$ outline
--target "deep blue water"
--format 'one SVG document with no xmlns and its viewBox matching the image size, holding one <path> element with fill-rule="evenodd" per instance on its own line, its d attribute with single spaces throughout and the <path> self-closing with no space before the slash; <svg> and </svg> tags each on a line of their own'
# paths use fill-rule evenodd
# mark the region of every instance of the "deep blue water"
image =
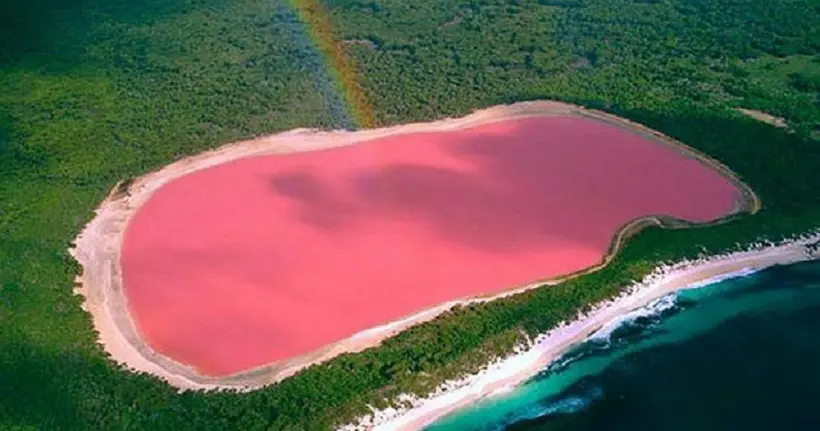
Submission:
<svg viewBox="0 0 820 431">
<path fill-rule="evenodd" d="M 614 328 L 604 328 L 533 378 L 510 393 L 483 401 L 449 416 L 430 426 L 427 431 L 449 431 L 658 430 L 820 430 L 820 261 L 773 268 L 744 277 L 731 279 L 696 289 L 684 290 L 661 299 L 634 314 L 632 318 Z"/>
</svg>

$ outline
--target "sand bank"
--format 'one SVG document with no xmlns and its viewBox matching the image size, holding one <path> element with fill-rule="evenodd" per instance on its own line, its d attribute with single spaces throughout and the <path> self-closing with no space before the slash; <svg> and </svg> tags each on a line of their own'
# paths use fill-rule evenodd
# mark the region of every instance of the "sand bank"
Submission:
<svg viewBox="0 0 820 431">
<path fill-rule="evenodd" d="M 399 401 L 410 407 L 395 409 L 373 410 L 373 414 L 362 418 L 358 422 L 341 427 L 338 431 L 406 431 L 419 430 L 445 415 L 467 406 L 483 398 L 506 392 L 536 374 L 574 345 L 578 344 L 603 326 L 623 315 L 677 290 L 700 286 L 736 276 L 743 276 L 776 265 L 785 265 L 813 259 L 820 259 L 820 230 L 781 243 L 757 242 L 745 251 L 662 265 L 644 279 L 627 289 L 617 298 L 597 305 L 592 311 L 537 338 L 529 345 L 518 348 L 517 353 L 489 365 L 481 372 L 461 379 L 444 383 L 431 395 L 422 399 L 411 396 L 401 396 Z"/>
<path fill-rule="evenodd" d="M 755 212 L 761 207 L 758 197 L 727 168 L 715 160 L 647 128 L 604 113 L 561 103 L 539 101 L 492 107 L 461 118 L 361 131 L 337 131 L 331 132 L 301 129 L 228 145 L 218 149 L 180 160 L 160 170 L 118 185 L 96 211 L 96 216 L 79 236 L 71 253 L 84 268 L 77 291 L 86 297 L 85 307 L 92 315 L 102 345 L 114 360 L 134 370 L 153 374 L 180 388 L 201 389 L 224 387 L 248 390 L 278 381 L 312 364 L 326 360 L 344 352 L 356 352 L 372 346 L 408 327 L 433 318 L 454 305 L 496 299 L 549 283 L 545 280 L 518 287 L 494 296 L 461 299 L 444 304 L 382 326 L 364 331 L 347 339 L 302 356 L 226 377 L 217 378 L 199 375 L 194 369 L 155 352 L 143 340 L 129 314 L 127 301 L 122 289 L 120 257 L 123 234 L 130 219 L 158 188 L 175 179 L 193 172 L 246 157 L 318 150 L 343 146 L 399 134 L 451 131 L 507 120 L 541 116 L 580 116 L 617 126 L 667 145 L 717 170 L 733 182 L 743 193 L 745 200 L 735 212 Z M 617 233 L 606 256 L 599 264 L 570 276 L 577 276 L 599 269 L 608 263 L 620 247 L 622 240 L 646 225 L 659 225 L 673 228 L 687 227 L 687 223 L 649 216 L 629 223 Z"/>
<path fill-rule="evenodd" d="M 742 108 L 736 108 L 737 111 L 741 113 L 757 120 L 771 125 L 778 128 L 786 128 L 788 125 L 784 118 L 775 116 L 761 111 Z"/>
</svg>

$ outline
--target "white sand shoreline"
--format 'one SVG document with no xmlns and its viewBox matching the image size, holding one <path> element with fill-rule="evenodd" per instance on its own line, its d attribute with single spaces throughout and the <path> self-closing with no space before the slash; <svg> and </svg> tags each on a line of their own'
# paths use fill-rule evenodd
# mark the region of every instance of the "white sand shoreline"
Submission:
<svg viewBox="0 0 820 431">
<path fill-rule="evenodd" d="M 743 276 L 776 265 L 785 265 L 820 258 L 820 247 L 808 245 L 820 243 L 820 229 L 779 243 L 763 241 L 752 244 L 747 250 L 715 256 L 705 256 L 695 260 L 661 265 L 644 279 L 636 283 L 615 299 L 599 304 L 589 313 L 536 338 L 530 345 L 519 347 L 513 355 L 490 364 L 481 372 L 457 380 L 445 382 L 431 395 L 422 399 L 408 395 L 400 396 L 399 401 L 410 406 L 406 408 L 377 410 L 353 423 L 341 427 L 336 431 L 410 431 L 422 429 L 438 419 L 483 398 L 508 391 L 534 375 L 568 350 L 614 319 L 678 290 L 698 287 L 736 276 Z"/>
</svg>

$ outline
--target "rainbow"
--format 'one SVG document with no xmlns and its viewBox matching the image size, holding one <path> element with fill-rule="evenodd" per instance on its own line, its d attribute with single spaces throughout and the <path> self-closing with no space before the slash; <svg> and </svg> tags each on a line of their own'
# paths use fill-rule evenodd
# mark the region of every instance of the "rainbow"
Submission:
<svg viewBox="0 0 820 431">
<path fill-rule="evenodd" d="M 357 80 L 355 63 L 349 58 L 341 44 L 334 37 L 334 32 L 328 15 L 319 0 L 288 0 L 290 5 L 305 28 L 314 44 L 323 56 L 328 70 L 342 92 L 342 96 L 356 126 L 363 128 L 374 128 L 376 124 L 373 108 L 368 101 L 363 88 Z"/>
</svg>

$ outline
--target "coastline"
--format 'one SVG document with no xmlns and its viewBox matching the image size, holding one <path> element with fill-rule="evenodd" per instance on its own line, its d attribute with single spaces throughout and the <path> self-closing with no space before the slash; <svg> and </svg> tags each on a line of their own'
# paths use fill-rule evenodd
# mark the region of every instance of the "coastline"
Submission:
<svg viewBox="0 0 820 431">
<path fill-rule="evenodd" d="M 777 243 L 762 241 L 751 244 L 746 250 L 682 261 L 674 264 L 662 264 L 642 280 L 631 285 L 618 297 L 598 304 L 588 313 L 570 322 L 563 322 L 556 328 L 539 336 L 526 346 L 521 346 L 510 356 L 497 360 L 478 373 L 459 379 L 446 382 L 425 399 L 407 395 L 399 396 L 397 401 L 410 407 L 376 410 L 353 423 L 339 427 L 336 431 L 411 431 L 423 429 L 442 417 L 481 399 L 509 391 L 533 376 L 572 347 L 583 341 L 599 329 L 621 316 L 645 305 L 656 299 L 677 291 L 699 287 L 735 277 L 741 277 L 777 265 L 787 265 L 820 258 L 820 229 Z"/>
<path fill-rule="evenodd" d="M 618 252 L 625 239 L 649 224 L 670 228 L 686 228 L 692 224 L 652 215 L 634 220 L 614 234 L 611 246 L 599 264 L 555 279 L 541 280 L 522 286 L 514 286 L 499 294 L 457 299 L 366 330 L 307 354 L 224 377 L 213 377 L 200 374 L 192 367 L 178 362 L 155 351 L 143 340 L 130 316 L 121 278 L 120 253 L 123 235 L 130 219 L 158 188 L 175 179 L 193 172 L 246 157 L 328 149 L 399 134 L 452 131 L 500 121 L 549 116 L 578 116 L 620 127 L 627 131 L 645 136 L 661 145 L 669 145 L 724 175 L 742 191 L 745 202 L 731 214 L 710 224 L 723 223 L 742 213 L 755 214 L 760 208 L 760 201 L 756 194 L 728 168 L 710 157 L 653 130 L 619 117 L 574 105 L 549 101 L 535 101 L 490 107 L 459 118 L 450 118 L 427 123 L 415 123 L 385 128 L 359 131 L 322 131 L 299 129 L 228 145 L 180 160 L 141 177 L 119 183 L 96 210 L 96 215 L 77 238 L 70 252 L 83 267 L 82 274 L 77 280 L 75 292 L 86 298 L 82 307 L 92 315 L 99 342 L 112 359 L 133 371 L 150 373 L 181 389 L 206 390 L 224 388 L 248 391 L 278 382 L 309 366 L 326 361 L 343 353 L 352 353 L 376 346 L 384 340 L 412 326 L 431 320 L 454 306 L 490 301 L 593 272 L 606 266 Z"/>
</svg>

